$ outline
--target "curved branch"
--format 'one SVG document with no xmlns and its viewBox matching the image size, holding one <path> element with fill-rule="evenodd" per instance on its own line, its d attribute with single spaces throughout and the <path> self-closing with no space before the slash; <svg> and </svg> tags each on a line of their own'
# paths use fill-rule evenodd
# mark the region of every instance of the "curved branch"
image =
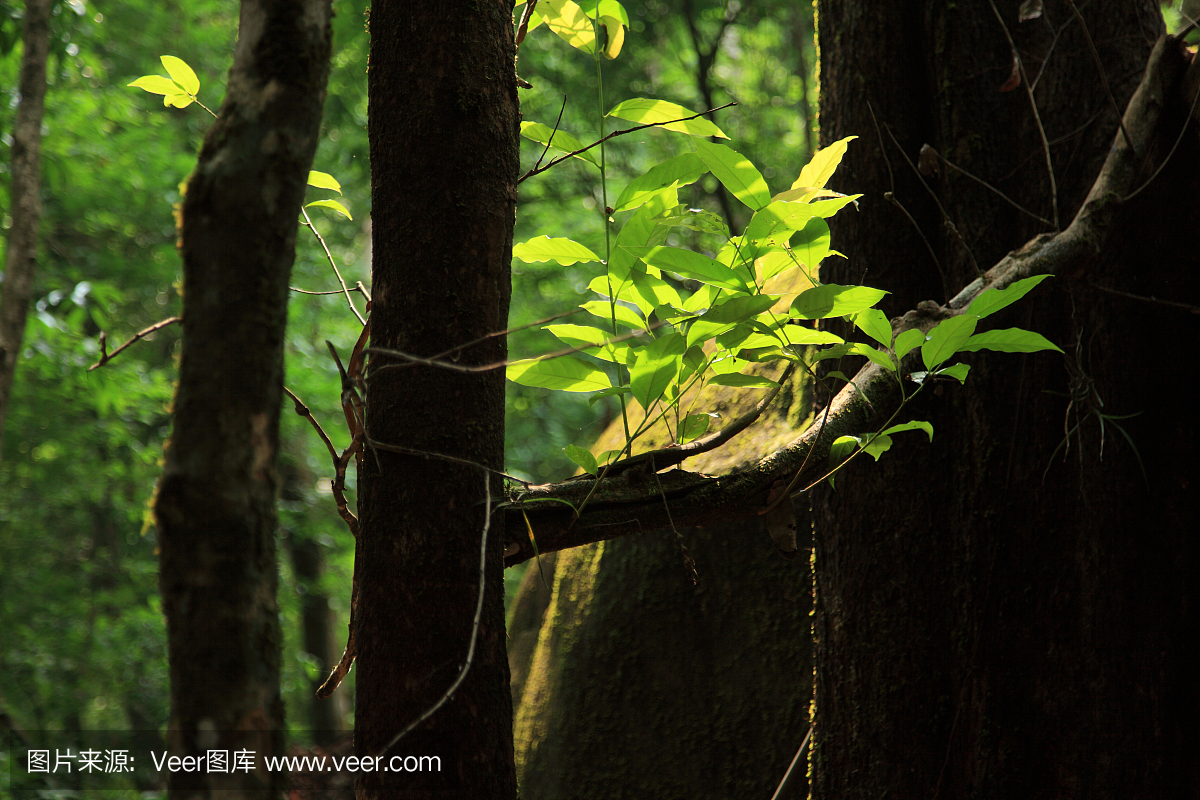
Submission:
<svg viewBox="0 0 1200 800">
<path fill-rule="evenodd" d="M 500 506 L 509 514 L 526 514 L 536 533 L 539 552 L 546 553 L 618 537 L 676 526 L 703 526 L 755 517 L 766 506 L 770 487 L 777 480 L 797 476 L 809 483 L 823 476 L 831 444 L 838 436 L 866 434 L 896 409 L 903 399 L 893 373 L 869 363 L 832 399 L 823 424 L 812 425 L 787 446 L 767 456 L 743 472 L 715 478 L 681 470 L 661 474 L 661 489 L 646 471 L 628 469 L 618 478 L 596 488 L 592 479 L 576 478 L 553 484 L 532 487 Z M 1124 122 L 1132 144 L 1119 132 L 1089 195 L 1070 225 L 1061 233 L 1040 235 L 1007 256 L 961 291 L 944 307 L 928 300 L 892 323 L 896 334 L 915 327 L 927 331 L 943 319 L 965 312 L 974 299 L 990 288 L 1001 289 L 1032 275 L 1084 272 L 1101 253 L 1142 165 L 1138 153 L 1148 152 L 1166 104 L 1167 91 L 1186 67 L 1176 37 L 1163 37 L 1154 48 L 1142 81 L 1127 107 Z M 513 538 L 506 543 L 506 566 L 522 562 L 534 556 L 529 540 Z M 593 495 L 578 520 L 567 504 L 576 507 L 589 492 Z M 916 350 L 901 364 L 901 374 L 915 367 Z M 524 522 L 514 523 L 511 530 L 524 530 Z M 669 502 L 670 519 L 665 512 L 663 497 Z M 655 464 L 662 464 L 662 454 L 655 453 Z M 1190 68 L 1200 74 L 1199 59 Z"/>
</svg>

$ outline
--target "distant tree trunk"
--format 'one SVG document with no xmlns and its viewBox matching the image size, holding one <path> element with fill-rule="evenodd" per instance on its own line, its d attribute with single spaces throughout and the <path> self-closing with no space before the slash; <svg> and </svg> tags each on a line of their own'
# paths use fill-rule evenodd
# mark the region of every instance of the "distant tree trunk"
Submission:
<svg viewBox="0 0 1200 800">
<path fill-rule="evenodd" d="M 13 219 L 6 246 L 2 297 L 0 301 L 0 459 L 2 454 L 4 428 L 18 358 L 21 350 L 37 257 L 38 230 L 41 215 L 40 188 L 40 148 L 50 30 L 50 0 L 27 0 L 25 5 L 24 44 L 19 85 L 20 102 L 13 132 L 9 214 Z"/>
<path fill-rule="evenodd" d="M 446 358 L 461 366 L 501 362 L 507 353 L 503 336 L 472 343 L 507 326 L 518 155 L 518 107 L 510 4 L 504 2 L 416 4 L 382 0 L 372 6 L 369 84 L 373 233 L 372 345 L 427 357 L 455 349 Z M 487 548 L 485 601 L 471 669 L 452 699 L 397 747 L 386 749 L 396 735 L 438 701 L 457 678 L 467 658 L 480 584 L 480 539 L 488 514 L 482 469 L 431 457 L 403 455 L 376 447 L 362 459 L 359 487 L 361 533 L 358 572 L 356 752 L 364 755 L 440 757 L 442 773 L 371 772 L 358 778 L 359 798 L 425 797 L 424 788 L 443 789 L 460 798 L 513 798 L 516 794 L 503 610 L 503 528 L 499 514 L 493 518 Z M 504 370 L 470 373 L 405 364 L 401 359 L 372 356 L 367 401 L 367 430 L 380 443 L 450 456 L 499 470 L 503 466 Z M 490 480 L 493 499 L 501 492 L 500 480 Z"/>
<path fill-rule="evenodd" d="M 282 752 L 283 710 L 279 682 L 281 636 L 276 601 L 276 468 L 288 286 L 300 208 L 316 146 L 325 92 L 331 41 L 329 0 L 243 0 L 237 47 L 220 116 L 206 137 L 184 201 L 182 231 L 184 273 L 183 350 L 172 437 L 156 501 L 161 564 L 160 586 L 167 623 L 171 688 L 170 745 L 175 755 L 202 756 L 209 750 L 253 750 L 259 757 Z M 171 797 L 257 797 L 282 791 L 282 773 L 182 771 L 170 775 Z"/>
<path fill-rule="evenodd" d="M 1067 355 L 973 354 L 968 384 L 925 394 L 910 411 L 936 427 L 932 445 L 914 434 L 875 463 L 855 463 L 815 496 L 816 678 L 812 777 L 814 798 L 1196 797 L 1200 768 L 1190 743 L 1200 704 L 1194 678 L 1200 651 L 1200 554 L 1195 535 L 1195 407 L 1189 393 L 1157 387 L 1179 369 L 1174 342 L 1196 342 L 1197 317 L 1146 298 L 1197 299 L 1197 149 L 1193 129 L 1154 184 L 1127 205 L 1119 232 L 1088 270 L 1047 281 L 1029 300 L 980 327 L 1032 327 L 1060 345 Z M 952 232 L 891 137 L 914 163 L 924 143 L 1042 217 L 1054 214 L 1044 148 L 1024 87 L 1003 93 L 1014 63 L 1004 31 L 989 4 L 820 1 L 821 143 L 857 134 L 833 188 L 865 194 L 858 209 L 832 219 L 833 243 L 849 260 L 832 260 L 822 278 L 839 283 L 865 282 L 892 291 L 884 308 L 895 315 L 928 298 L 942 302 L 975 277 L 968 250 L 983 269 L 1049 228 L 944 163 L 927 180 L 963 239 Z M 1042 18 L 1018 24 L 1018 0 L 996 0 L 1031 77 L 1054 168 L 1061 225 L 1076 211 L 1119 129 L 1082 27 L 1067 3 L 1048 1 Z M 1122 112 L 1162 26 L 1157 2 L 1078 4 Z M 1145 178 L 1164 158 L 1186 121 L 1176 85 L 1165 99 L 1174 106 L 1157 151 L 1145 154 Z M 891 190 L 920 227 L 884 199 Z"/>
</svg>

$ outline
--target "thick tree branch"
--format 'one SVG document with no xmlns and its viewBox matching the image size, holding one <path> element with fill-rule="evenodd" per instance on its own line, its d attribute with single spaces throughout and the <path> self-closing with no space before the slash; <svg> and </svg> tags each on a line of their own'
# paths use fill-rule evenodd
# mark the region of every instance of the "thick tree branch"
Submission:
<svg viewBox="0 0 1200 800">
<path fill-rule="evenodd" d="M 829 408 L 814 417 L 817 421 L 786 447 L 767 456 L 745 471 L 717 478 L 679 470 L 660 475 L 661 485 L 645 470 L 630 469 L 596 489 L 578 519 L 574 511 L 593 488 L 592 478 L 577 478 L 524 490 L 503 505 L 509 514 L 527 515 L 536 537 L 539 552 L 546 553 L 641 532 L 677 526 L 704 526 L 756 516 L 766 509 L 769 489 L 776 480 L 800 478 L 795 485 L 804 487 L 825 473 L 831 443 L 840 436 L 869 434 L 896 410 L 903 399 L 894 375 L 869 363 L 834 397 Z M 989 288 L 1002 289 L 1021 279 L 1037 275 L 1075 274 L 1086 271 L 1102 251 L 1125 200 L 1134 191 L 1143 167 L 1142 158 L 1157 133 L 1169 90 L 1179 84 L 1186 66 L 1177 37 L 1165 37 L 1156 44 L 1140 84 L 1126 110 L 1124 122 L 1130 141 L 1119 131 L 1089 195 L 1070 225 L 1061 233 L 1040 235 L 1003 259 L 942 307 L 929 300 L 892 323 L 896 334 L 915 327 L 927 331 L 943 319 L 964 312 L 975 298 Z M 533 548 L 525 537 L 514 537 L 507 542 L 506 564 L 511 565 L 533 558 Z M 1197 59 L 1191 65 L 1185 87 L 1194 85 L 1193 73 L 1200 73 Z M 902 373 L 915 369 L 916 350 L 901 368 Z M 524 530 L 524 520 L 510 529 Z"/>
</svg>

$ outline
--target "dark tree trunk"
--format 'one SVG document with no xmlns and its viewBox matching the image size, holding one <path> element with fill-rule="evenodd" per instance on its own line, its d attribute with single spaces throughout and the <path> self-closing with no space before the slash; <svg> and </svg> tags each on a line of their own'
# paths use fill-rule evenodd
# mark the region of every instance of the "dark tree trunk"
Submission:
<svg viewBox="0 0 1200 800">
<path fill-rule="evenodd" d="M 373 231 L 372 345 L 429 357 L 461 346 L 446 357 L 463 366 L 503 361 L 507 350 L 503 336 L 467 345 L 506 326 L 518 156 L 518 109 L 510 5 L 504 2 L 419 4 L 382 0 L 372 7 L 369 85 Z M 418 756 L 440 757 L 441 773 L 372 772 L 359 778 L 360 798 L 409 797 L 431 788 L 467 798 L 514 798 L 516 791 L 503 610 L 503 525 L 497 515 L 488 536 L 485 600 L 470 671 L 452 698 L 407 738 L 389 749 L 392 739 L 437 702 L 454 682 L 467 659 L 480 583 L 480 539 L 487 517 L 485 473 L 478 467 L 375 449 L 361 460 L 360 491 L 361 532 L 358 574 L 356 752 L 363 755 Z M 373 355 L 367 399 L 367 431 L 380 443 L 450 456 L 499 470 L 503 465 L 504 370 L 470 373 L 421 366 L 382 370 L 403 361 Z M 491 493 L 498 498 L 501 482 L 492 479 Z"/>
<path fill-rule="evenodd" d="M 1178 368 L 1169 342 L 1198 340 L 1195 315 L 1128 296 L 1196 298 L 1200 271 L 1187 232 L 1197 230 L 1197 147 L 1191 132 L 1162 175 L 1124 209 L 1119 232 L 1089 268 L 1047 282 L 1027 301 L 981 326 L 1034 328 L 1062 346 L 1067 355 L 973 354 L 968 382 L 919 399 L 910 416 L 931 421 L 937 433 L 931 445 L 914 435 L 875 463 L 855 463 L 816 496 L 816 709 L 812 764 L 813 797 L 1195 797 L 1200 790 L 1200 766 L 1186 746 L 1200 703 L 1194 677 L 1198 653 L 1200 561 L 1187 493 L 1196 480 L 1194 408 L 1186 393 L 1151 387 Z M 1042 141 L 1023 86 L 1001 94 L 1013 62 L 1003 28 L 988 4 L 825 2 L 819 3 L 822 142 L 857 134 L 834 188 L 865 193 L 859 210 L 833 219 L 834 244 L 849 260 L 827 263 L 824 281 L 869 284 L 893 291 L 886 309 L 899 314 L 924 299 L 944 300 L 975 277 L 968 250 L 984 269 L 1048 228 L 943 163 L 940 178 L 926 178 L 963 239 L 951 232 L 890 135 L 914 163 L 924 142 L 1043 218 L 1054 214 Z M 1118 128 L 1082 27 L 1065 2 L 1047 2 L 1044 18 L 1017 24 L 1018 0 L 996 0 L 1031 76 L 1054 167 L 1061 225 L 1078 209 Z M 1124 109 L 1161 27 L 1157 2 L 1080 5 L 1118 105 Z M 1156 151 L 1146 154 L 1146 177 L 1160 163 L 1186 120 L 1177 108 Z M 911 222 L 883 197 L 889 190 L 905 206 L 936 254 L 937 264 Z M 1056 448 L 1074 424 L 1066 460 Z M 1098 414 L 1142 416 L 1108 421 L 1102 430 Z"/>
<path fill-rule="evenodd" d="M 21 350 L 37 257 L 38 229 L 41 215 L 40 188 L 40 149 L 50 31 L 50 0 L 27 0 L 25 5 L 24 42 L 19 88 L 20 101 L 13 132 L 10 195 L 10 213 L 12 225 L 7 239 L 2 297 L 0 301 L 0 454 L 2 450 L 4 426 L 18 358 Z"/>
<path fill-rule="evenodd" d="M 300 207 L 316 146 L 325 92 L 331 41 L 329 0 L 243 0 L 237 50 L 220 116 L 206 138 L 184 202 L 182 232 L 184 272 L 183 351 L 172 438 L 156 501 L 161 562 L 160 587 L 167 621 L 171 686 L 170 741 L 173 755 L 202 756 L 209 750 L 250 750 L 261 756 L 281 753 L 284 717 L 279 682 L 281 636 L 276 601 L 276 467 L 288 285 Z M 247 796 L 281 791 L 282 773 L 181 771 L 169 776 L 172 797 Z"/>
</svg>

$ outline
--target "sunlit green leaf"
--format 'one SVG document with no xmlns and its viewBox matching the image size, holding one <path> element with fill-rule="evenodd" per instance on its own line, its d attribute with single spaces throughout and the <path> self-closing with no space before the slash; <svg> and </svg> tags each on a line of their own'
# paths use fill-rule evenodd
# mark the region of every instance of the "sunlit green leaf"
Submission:
<svg viewBox="0 0 1200 800">
<path fill-rule="evenodd" d="M 618 303 L 610 307 L 609 301 L 588 301 L 579 306 L 589 313 L 605 320 L 611 320 L 610 310 L 615 313 L 616 322 L 632 328 L 643 330 L 646 326 L 646 322 L 636 311 L 624 305 Z"/>
<path fill-rule="evenodd" d="M 960 383 L 964 383 L 970 368 L 971 367 L 967 364 L 961 362 L 937 371 L 937 374 L 959 379 Z"/>
<path fill-rule="evenodd" d="M 976 315 L 981 318 L 988 316 L 1010 305 L 1023 297 L 1040 283 L 1051 276 L 1047 275 L 1039 275 L 1015 282 L 1003 290 L 987 289 L 973 300 L 968 309 L 968 313 Z"/>
<path fill-rule="evenodd" d="M 635 363 L 630 372 L 630 384 L 635 399 L 646 409 L 659 399 L 678 374 L 682 356 L 686 350 L 685 340 L 680 334 L 672 332 L 659 337 L 648 346 L 638 351 Z"/>
<path fill-rule="evenodd" d="M 138 88 L 153 94 L 168 95 L 177 94 L 181 92 L 181 87 L 172 80 L 163 76 L 153 75 L 143 76 L 128 84 L 129 87 Z"/>
<path fill-rule="evenodd" d="M 716 385 L 736 387 L 771 388 L 778 387 L 778 383 L 762 376 L 748 375 L 737 373 L 717 374 L 709 380 L 709 385 Z"/>
<path fill-rule="evenodd" d="M 564 266 L 580 262 L 594 262 L 602 259 L 585 246 L 566 238 L 551 238 L 546 235 L 513 245 L 513 256 L 527 263 L 554 261 Z"/>
<path fill-rule="evenodd" d="M 635 255 L 649 265 L 720 287 L 744 291 L 750 291 L 746 278 L 728 267 L 708 257 L 690 250 L 679 248 L 658 246 L 656 247 L 624 247 L 626 251 Z"/>
<path fill-rule="evenodd" d="M 571 356 L 539 360 L 535 359 L 526 359 L 509 364 L 506 371 L 507 378 L 518 384 L 553 389 L 570 392 L 588 392 L 609 388 L 612 384 L 607 374 L 593 364 Z"/>
<path fill-rule="evenodd" d="M 884 434 L 893 434 L 913 430 L 920 430 L 926 432 L 930 441 L 932 441 L 934 433 L 932 425 L 926 421 L 918 420 L 915 420 L 889 427 L 882 432 Z"/>
<path fill-rule="evenodd" d="M 194 96 L 199 93 L 200 85 L 198 77 L 191 67 L 178 57 L 167 55 L 162 55 L 160 60 L 173 81 L 177 84 L 187 93 Z"/>
<path fill-rule="evenodd" d="M 868 287 L 827 284 L 803 291 L 792 303 L 791 314 L 802 319 L 822 319 L 855 314 L 878 303 L 888 292 Z"/>
<path fill-rule="evenodd" d="M 561 130 L 556 131 L 552 128 L 542 123 L 525 121 L 521 123 L 521 136 L 544 145 L 548 144 L 552 149 L 564 153 L 573 153 L 584 148 L 584 144 L 573 136 Z M 599 160 L 594 148 L 573 156 L 578 159 L 587 161 L 599 167 Z"/>
<path fill-rule="evenodd" d="M 684 420 L 680 428 L 679 443 L 683 444 L 694 440 L 704 435 L 708 430 L 711 420 L 710 414 L 702 413 L 688 415 Z"/>
<path fill-rule="evenodd" d="M 593 52 L 595 41 L 595 34 L 592 22 L 578 5 L 571 0 L 544 0 L 538 9 L 542 14 L 546 24 L 553 32 L 573 47 L 589 54 Z"/>
<path fill-rule="evenodd" d="M 886 348 L 891 346 L 892 334 L 892 328 L 885 314 L 877 308 L 869 308 L 859 313 L 854 320 L 855 325 L 861 330 Z"/>
<path fill-rule="evenodd" d="M 849 142 L 858 136 L 850 136 L 833 143 L 817 152 L 806 166 L 802 169 L 798 178 L 792 185 L 793 189 L 797 188 L 822 189 L 839 165 L 846 151 Z"/>
<path fill-rule="evenodd" d="M 666 129 L 684 133 L 694 136 L 728 138 L 716 125 L 692 111 L 676 104 L 665 101 L 646 98 L 633 98 L 622 102 L 610 110 L 606 116 L 612 116 L 642 124 L 655 124 Z M 696 117 L 685 121 L 673 121 L 682 120 L 688 117 Z"/>
<path fill-rule="evenodd" d="M 896 337 L 895 346 L 895 350 L 897 357 L 902 358 L 906 355 L 913 349 L 926 341 L 926 335 L 922 330 L 913 328 L 902 332 Z"/>
<path fill-rule="evenodd" d="M 961 349 L 973 333 L 979 318 L 972 314 L 963 314 L 941 321 L 930 333 L 928 339 L 921 347 L 922 358 L 926 368 L 931 370 L 943 363 Z"/>
<path fill-rule="evenodd" d="M 342 193 L 339 182 L 332 176 L 326 173 L 313 170 L 308 174 L 308 185 L 318 188 L 329 189 L 335 191 L 340 194 Z"/>
<path fill-rule="evenodd" d="M 698 138 L 695 142 L 697 153 L 715 177 L 739 200 L 751 208 L 757 210 L 766 207 L 770 202 L 770 194 L 766 183 L 758 169 L 747 159 L 735 150 L 724 145 L 711 143 Z"/>
<path fill-rule="evenodd" d="M 570 460 L 586 472 L 593 475 L 597 474 L 598 465 L 596 459 L 590 451 L 586 449 L 573 444 L 569 444 L 564 449 L 565 453 Z"/>
<path fill-rule="evenodd" d="M 1044 350 L 1054 350 L 1062 353 L 1062 350 L 1040 334 L 1023 329 L 1011 328 L 987 331 L 972 336 L 959 348 L 959 352 L 976 351 L 984 349 L 1003 352 L 1018 353 L 1038 352 Z"/>
<path fill-rule="evenodd" d="M 676 187 L 693 183 L 708 171 L 702 160 L 694 153 L 689 152 L 667 160 L 653 167 L 641 176 L 630 182 L 622 192 L 614 206 L 615 211 L 619 211 L 636 208 L 661 189 L 670 186 Z"/>
<path fill-rule="evenodd" d="M 353 218 L 349 211 L 338 201 L 330 199 L 325 199 L 308 203 L 305 207 L 321 207 L 331 209 L 353 220 Z"/>
<path fill-rule="evenodd" d="M 889 371 L 896 372 L 896 366 L 889 354 L 863 343 L 853 343 L 850 351 L 852 354 L 864 356 L 873 363 Z"/>
</svg>

